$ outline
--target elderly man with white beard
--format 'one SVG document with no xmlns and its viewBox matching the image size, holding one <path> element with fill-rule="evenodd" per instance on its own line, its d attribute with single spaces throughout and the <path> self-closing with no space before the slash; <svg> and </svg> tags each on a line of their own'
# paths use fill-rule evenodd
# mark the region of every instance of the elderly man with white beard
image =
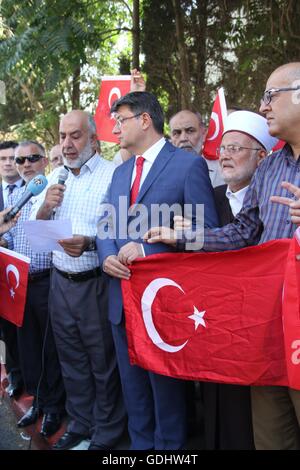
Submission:
<svg viewBox="0 0 300 470">
<path fill-rule="evenodd" d="M 98 218 L 97 212 L 109 186 L 115 165 L 103 159 L 96 151 L 96 128 L 92 116 L 80 110 L 72 110 L 61 119 L 59 133 L 64 165 L 69 171 L 65 184 L 58 184 L 61 168 L 56 169 L 51 176 L 45 198 L 37 198 L 30 218 L 40 219 L 71 219 L 74 237 L 59 242 L 64 251 L 53 251 L 53 270 L 51 282 L 49 304 L 52 323 L 67 396 L 66 408 L 70 419 L 66 433 L 52 447 L 57 450 L 65 450 L 75 447 L 86 438 L 91 438 L 90 450 L 113 449 L 123 433 L 125 424 L 125 414 L 121 392 L 115 354 L 108 317 L 106 280 L 102 277 L 95 245 L 95 240 Z"/>
</svg>

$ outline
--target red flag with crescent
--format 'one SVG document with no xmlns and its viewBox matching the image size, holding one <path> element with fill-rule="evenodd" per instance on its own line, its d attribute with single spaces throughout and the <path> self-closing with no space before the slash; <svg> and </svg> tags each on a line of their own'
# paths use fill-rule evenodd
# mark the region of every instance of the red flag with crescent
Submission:
<svg viewBox="0 0 300 470">
<path fill-rule="evenodd" d="M 94 119 L 95 119 L 97 130 L 97 135 L 99 140 L 107 142 L 118 143 L 119 141 L 112 132 L 115 122 L 112 118 L 110 112 L 110 108 L 115 101 L 129 92 L 130 88 L 131 76 L 104 76 L 102 77 L 100 90 L 97 107 Z"/>
<path fill-rule="evenodd" d="M 210 160 L 218 160 L 217 149 L 221 143 L 224 126 L 224 122 L 227 116 L 227 110 L 224 92 L 223 87 L 218 90 L 217 96 L 214 103 L 209 123 L 208 129 L 203 148 L 202 152 L 205 157 Z"/>
<path fill-rule="evenodd" d="M 28 274 L 30 262 L 29 258 L 7 249 L 0 247 L 0 316 L 13 323 L 18 326 L 22 326 L 26 299 Z"/>
<path fill-rule="evenodd" d="M 130 281 L 122 281 L 122 287 L 130 363 L 160 374 L 183 379 L 211 381 L 245 385 L 289 385 L 288 371 L 292 356 L 298 372 L 293 374 L 293 388 L 300 389 L 300 347 L 299 304 L 289 285 L 288 296 L 290 304 L 296 306 L 292 329 L 298 321 L 298 330 L 290 338 L 289 355 L 286 360 L 284 335 L 289 324 L 286 318 L 284 333 L 282 317 L 282 299 L 289 249 L 294 240 L 282 239 L 239 250 L 219 253 L 185 253 L 153 255 L 136 261 L 131 267 L 132 274 Z M 286 316 L 290 313 L 285 309 Z"/>
</svg>

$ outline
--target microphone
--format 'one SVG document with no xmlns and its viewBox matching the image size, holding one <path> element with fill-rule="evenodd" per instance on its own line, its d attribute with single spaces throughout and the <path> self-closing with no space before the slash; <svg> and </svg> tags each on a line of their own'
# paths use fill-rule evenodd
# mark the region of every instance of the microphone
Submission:
<svg viewBox="0 0 300 470">
<path fill-rule="evenodd" d="M 56 184 L 60 184 L 64 185 L 66 180 L 67 180 L 69 174 L 69 170 L 64 166 L 63 166 L 60 171 L 58 177 L 58 183 Z"/>
<path fill-rule="evenodd" d="M 37 175 L 29 182 L 25 191 L 21 197 L 16 203 L 10 211 L 4 217 L 4 222 L 7 222 L 14 218 L 24 205 L 28 202 L 31 197 L 36 196 L 42 192 L 47 185 L 48 181 L 44 175 Z"/>
</svg>

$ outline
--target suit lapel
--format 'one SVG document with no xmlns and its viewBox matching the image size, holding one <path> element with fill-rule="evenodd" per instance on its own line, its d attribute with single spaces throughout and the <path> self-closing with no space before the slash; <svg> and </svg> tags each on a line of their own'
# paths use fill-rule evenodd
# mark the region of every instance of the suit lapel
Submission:
<svg viewBox="0 0 300 470">
<path fill-rule="evenodd" d="M 1 183 L 0 188 L 0 210 L 2 211 L 4 208 L 3 191 L 3 187 Z"/>
<path fill-rule="evenodd" d="M 166 165 L 170 159 L 173 156 L 174 150 L 172 146 L 166 142 L 162 149 L 159 153 L 154 162 L 148 174 L 139 191 L 136 203 L 140 202 L 155 180 L 161 173 L 163 169 Z"/>
</svg>

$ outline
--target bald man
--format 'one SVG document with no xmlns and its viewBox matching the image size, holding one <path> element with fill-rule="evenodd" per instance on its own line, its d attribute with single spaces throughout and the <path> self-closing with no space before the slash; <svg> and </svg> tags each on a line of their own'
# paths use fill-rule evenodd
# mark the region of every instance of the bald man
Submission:
<svg viewBox="0 0 300 470">
<path fill-rule="evenodd" d="M 300 62 L 292 62 L 277 68 L 269 77 L 261 102 L 260 111 L 266 117 L 270 134 L 287 142 L 284 148 L 274 153 L 263 160 L 253 177 L 245 196 L 243 208 L 236 217 L 233 223 L 217 229 L 205 229 L 203 251 L 223 251 L 236 249 L 280 238 L 291 238 L 300 222 L 300 66 Z M 300 449 L 300 391 L 287 387 L 265 386 L 263 387 L 252 387 L 251 394 L 255 445 L 257 449 L 272 450 Z M 174 233 L 165 227 L 154 228 L 145 235 L 145 239 L 151 242 L 163 242 L 174 245 Z M 186 243 L 182 240 L 176 243 L 184 249 Z"/>
<path fill-rule="evenodd" d="M 58 144 L 53 147 L 52 148 L 49 153 L 49 162 L 51 171 L 52 171 L 56 168 L 63 165 L 63 159 L 62 157 L 61 146 Z"/>
<path fill-rule="evenodd" d="M 63 251 L 53 251 L 53 270 L 49 302 L 53 329 L 57 345 L 67 396 L 66 408 L 70 419 L 67 430 L 54 446 L 55 450 L 64 450 L 74 448 L 86 438 L 91 438 L 90 450 L 98 450 L 113 449 L 123 432 L 125 424 L 125 415 L 110 325 L 108 319 L 108 294 L 105 280 L 101 272 L 95 245 L 95 240 L 98 218 L 98 208 L 103 200 L 111 180 L 115 166 L 110 162 L 102 158 L 96 151 L 97 140 L 95 123 L 92 116 L 82 111 L 73 110 L 61 119 L 59 130 L 64 165 L 70 170 L 65 185 L 57 184 L 60 168 L 55 169 L 49 180 L 49 187 L 44 198 L 38 198 L 34 212 L 36 218 L 46 220 L 52 218 L 60 220 L 71 219 L 74 237 L 60 242 Z"/>
<path fill-rule="evenodd" d="M 205 160 L 208 166 L 210 179 L 213 187 L 215 187 L 224 184 L 218 160 L 208 160 L 201 154 L 204 140 L 207 132 L 200 113 L 187 110 L 182 110 L 177 113 L 171 118 L 169 123 L 171 131 L 171 137 L 170 137 L 172 144 L 178 147 L 202 156 Z"/>
</svg>

